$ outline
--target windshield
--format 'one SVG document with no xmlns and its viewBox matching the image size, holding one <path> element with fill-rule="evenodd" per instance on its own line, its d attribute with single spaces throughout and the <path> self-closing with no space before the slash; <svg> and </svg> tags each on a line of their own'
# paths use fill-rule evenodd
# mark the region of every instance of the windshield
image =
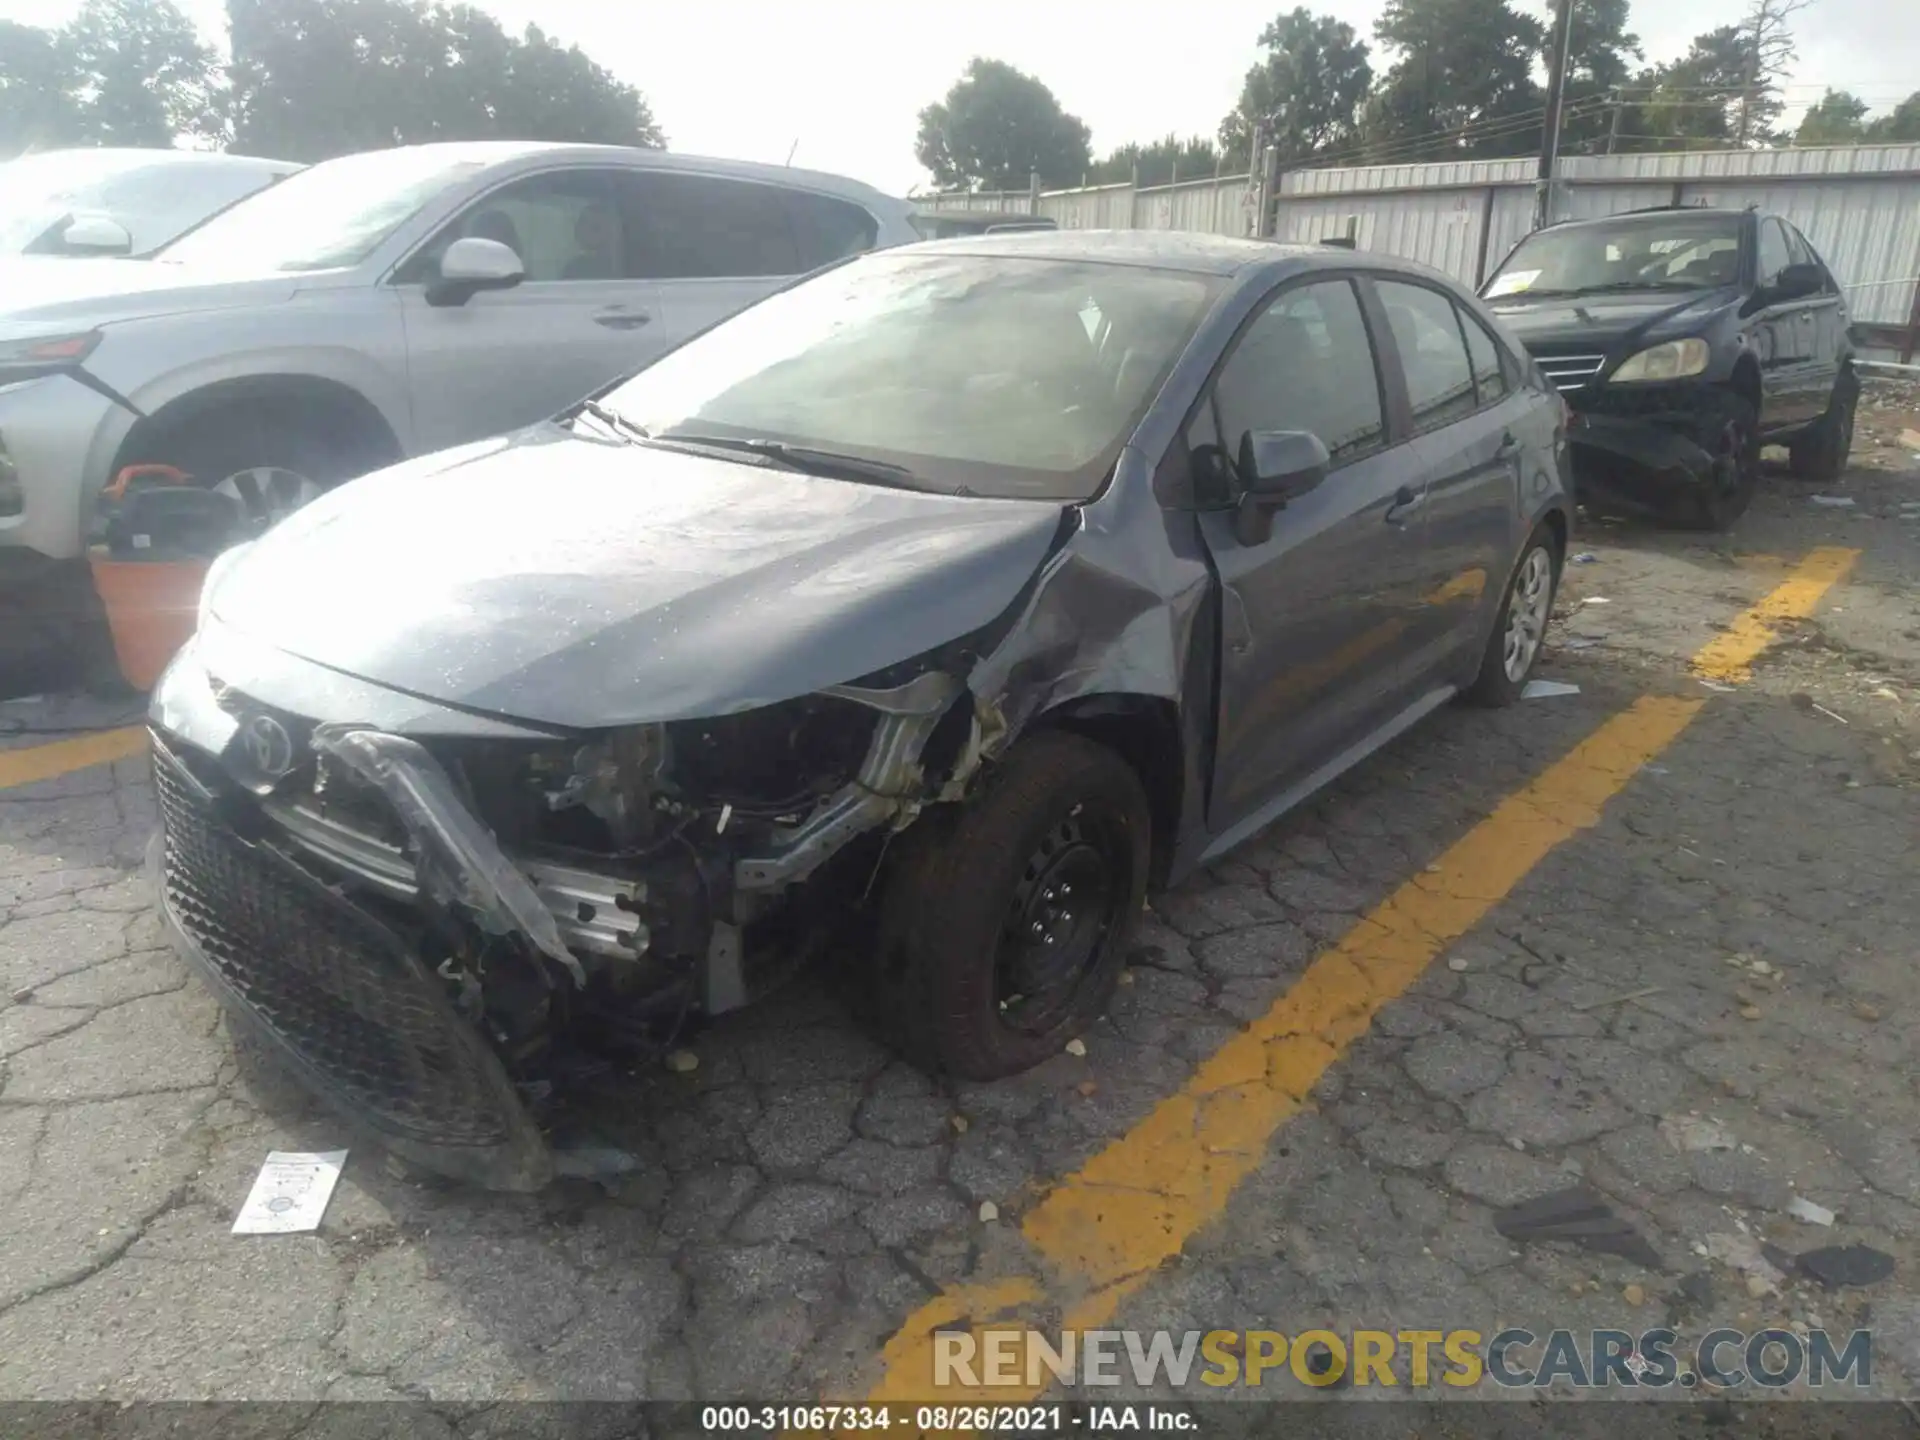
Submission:
<svg viewBox="0 0 1920 1440">
<path fill-rule="evenodd" d="M 1604 289 L 1704 289 L 1736 283 L 1739 275 L 1739 218 L 1726 215 L 1692 215 L 1676 212 L 1538 231 L 1521 243 L 1485 288 L 1485 298 L 1532 294 L 1582 294 Z"/>
<path fill-rule="evenodd" d="M 160 247 L 220 208 L 273 181 L 273 172 L 264 166 L 226 162 L 226 157 L 66 150 L 35 154 L 0 164 L 0 253 L 12 254 L 44 249 L 58 251 L 58 236 L 48 233 L 68 216 L 108 215 L 127 228 L 135 254 Z"/>
<path fill-rule="evenodd" d="M 312 271 L 353 266 L 366 259 L 381 242 L 437 194 L 482 169 L 481 161 L 455 158 L 437 150 L 403 149 L 353 155 L 322 163 L 286 179 L 219 216 L 160 253 L 161 261 L 228 268 L 242 273 Z"/>
<path fill-rule="evenodd" d="M 860 259 L 767 299 L 665 357 L 606 397 L 606 405 L 661 440 L 697 436 L 778 441 L 903 467 L 895 483 L 969 494 L 1082 502 L 1097 492 L 1125 442 L 1219 289 L 1213 277 L 1144 268 L 980 256 L 903 254 Z"/>
</svg>

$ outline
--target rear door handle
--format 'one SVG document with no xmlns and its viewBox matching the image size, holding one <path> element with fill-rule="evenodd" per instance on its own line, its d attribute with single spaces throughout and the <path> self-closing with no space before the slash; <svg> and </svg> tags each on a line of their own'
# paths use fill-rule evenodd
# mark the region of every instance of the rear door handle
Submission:
<svg viewBox="0 0 1920 1440">
<path fill-rule="evenodd" d="M 592 317 L 595 323 L 606 328 L 623 330 L 636 329 L 647 325 L 651 320 L 651 314 L 641 311 L 610 310 L 597 313 Z"/>
<path fill-rule="evenodd" d="M 1396 491 L 1392 505 L 1387 510 L 1384 517 L 1387 523 L 1398 526 L 1403 524 L 1424 505 L 1428 493 L 1424 487 L 1418 491 L 1403 485 Z"/>
<path fill-rule="evenodd" d="M 1519 450 L 1520 446 L 1518 438 L 1509 430 L 1503 434 L 1495 456 L 1501 459 L 1509 458 Z"/>
</svg>

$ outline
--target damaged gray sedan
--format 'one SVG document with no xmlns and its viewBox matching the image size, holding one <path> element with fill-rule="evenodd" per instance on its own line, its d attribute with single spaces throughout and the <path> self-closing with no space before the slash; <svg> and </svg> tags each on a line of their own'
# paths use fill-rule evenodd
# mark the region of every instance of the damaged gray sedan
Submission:
<svg viewBox="0 0 1920 1440">
<path fill-rule="evenodd" d="M 577 1057 L 639 1043 L 754 1001 L 809 959 L 831 967 L 880 1033 L 925 1067 L 988 1080 L 1036 1065 L 1103 1012 L 1146 892 L 1227 851 L 1453 695 L 1510 701 L 1532 673 L 1569 532 L 1565 411 L 1473 298 L 1437 274 L 1377 257 L 1197 236 L 1063 233 L 984 236 L 865 256 L 813 277 L 732 318 L 551 424 L 394 467 L 338 489 L 215 566 L 197 634 L 153 694 L 150 728 L 164 826 L 153 856 L 174 938 L 242 1021 L 320 1095 L 403 1158 L 494 1187 L 532 1189 L 554 1172 L 543 1124 Z"/>
</svg>

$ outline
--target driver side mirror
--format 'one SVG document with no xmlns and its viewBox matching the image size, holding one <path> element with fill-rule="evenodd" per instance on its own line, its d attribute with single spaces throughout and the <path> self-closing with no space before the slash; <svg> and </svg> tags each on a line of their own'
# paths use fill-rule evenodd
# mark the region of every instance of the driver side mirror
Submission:
<svg viewBox="0 0 1920 1440">
<path fill-rule="evenodd" d="M 438 276 L 427 285 L 424 296 L 429 304 L 439 307 L 460 306 L 480 291 L 509 289 L 525 280 L 525 264 L 511 247 L 499 241 L 469 236 L 453 241 L 441 257 Z"/>
<path fill-rule="evenodd" d="M 1820 293 L 1824 288 L 1824 277 L 1818 265 L 1803 262 L 1789 264 L 1782 268 L 1777 277 L 1773 289 L 1776 298 L 1784 301 L 1798 299 Z"/>
<path fill-rule="evenodd" d="M 1249 431 L 1242 434 L 1235 466 L 1243 490 L 1236 519 L 1236 537 L 1244 544 L 1262 544 L 1271 532 L 1271 515 L 1294 499 L 1309 493 L 1324 481 L 1332 462 L 1328 449 L 1317 435 L 1304 431 Z"/>
<path fill-rule="evenodd" d="M 80 255 L 113 256 L 130 254 L 132 248 L 132 236 L 124 225 L 106 215 L 83 215 L 70 220 L 60 235 L 60 247 L 66 253 Z"/>
</svg>

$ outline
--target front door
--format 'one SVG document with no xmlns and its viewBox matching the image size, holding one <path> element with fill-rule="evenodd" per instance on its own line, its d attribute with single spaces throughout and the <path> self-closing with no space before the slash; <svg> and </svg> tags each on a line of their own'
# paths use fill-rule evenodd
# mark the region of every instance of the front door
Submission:
<svg viewBox="0 0 1920 1440">
<path fill-rule="evenodd" d="M 1354 284 L 1340 277 L 1285 287 L 1248 323 L 1218 373 L 1188 436 L 1202 470 L 1233 486 L 1232 458 L 1248 430 L 1307 430 L 1322 438 L 1334 462 L 1326 481 L 1273 514 L 1264 539 L 1238 524 L 1232 507 L 1210 509 L 1200 525 L 1222 589 L 1220 676 L 1215 774 L 1208 817 L 1215 834 L 1228 830 L 1378 728 L 1407 704 L 1411 696 L 1412 604 L 1421 571 L 1423 482 L 1410 444 L 1391 444 L 1380 374 Z"/>
<path fill-rule="evenodd" d="M 1816 251 L 1793 225 L 1784 226 L 1793 261 L 1815 266 L 1823 277 L 1822 290 L 1803 298 L 1801 323 L 1807 340 L 1804 370 L 1808 395 L 1807 406 L 1813 416 L 1825 413 L 1840 375 L 1840 361 L 1846 337 L 1847 315 L 1843 295 Z"/>
<path fill-rule="evenodd" d="M 663 347 L 659 288 L 653 280 L 636 278 L 629 233 L 613 183 L 619 171 L 570 167 L 516 179 L 477 201 L 403 266 L 398 276 L 405 318 L 417 448 L 431 450 L 538 422 L 653 359 Z M 461 305 L 434 306 L 425 295 L 444 247 L 463 235 L 494 239 L 513 247 L 525 266 L 526 278 L 514 288 L 476 294 Z"/>
</svg>

